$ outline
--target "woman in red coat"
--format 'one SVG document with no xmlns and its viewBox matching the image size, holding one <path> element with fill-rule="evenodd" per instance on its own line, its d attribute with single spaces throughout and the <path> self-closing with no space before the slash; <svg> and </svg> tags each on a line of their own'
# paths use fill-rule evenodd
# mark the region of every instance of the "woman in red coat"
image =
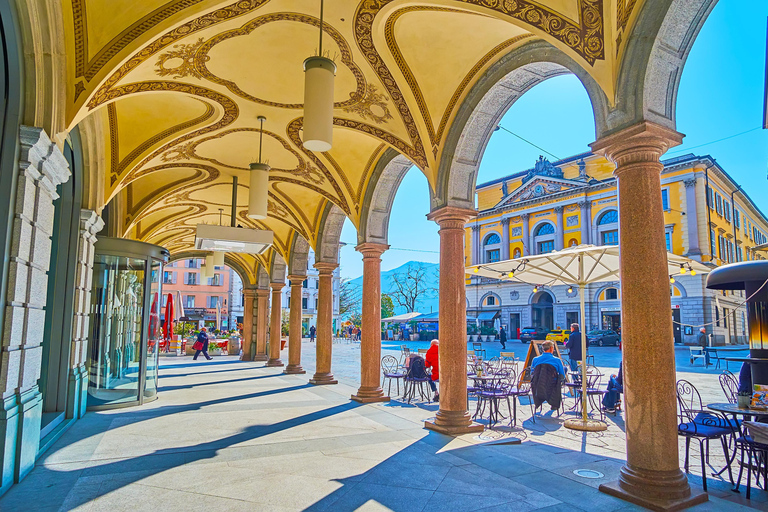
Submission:
<svg viewBox="0 0 768 512">
<path fill-rule="evenodd" d="M 439 342 L 437 339 L 431 340 L 431 345 L 425 356 L 426 367 L 432 367 L 430 386 L 434 394 L 433 400 L 438 403 L 439 399 L 439 394 L 435 382 L 439 381 L 439 360 L 438 356 Z"/>
</svg>

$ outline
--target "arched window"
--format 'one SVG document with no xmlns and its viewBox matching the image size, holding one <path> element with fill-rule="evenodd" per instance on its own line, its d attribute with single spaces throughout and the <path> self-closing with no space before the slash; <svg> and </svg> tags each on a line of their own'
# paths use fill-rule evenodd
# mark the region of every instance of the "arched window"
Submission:
<svg viewBox="0 0 768 512">
<path fill-rule="evenodd" d="M 538 226 L 534 231 L 534 246 L 536 250 L 536 254 L 545 254 L 554 251 L 555 247 L 555 228 L 553 224 L 547 222 Z"/>
<path fill-rule="evenodd" d="M 500 236 L 496 233 L 489 233 L 484 240 L 484 244 L 485 263 L 492 263 L 500 261 L 500 257 L 501 241 Z"/>
<path fill-rule="evenodd" d="M 538 227 L 534 236 L 539 236 L 543 235 L 554 234 L 555 230 L 554 226 L 550 223 L 545 223 Z"/>
<path fill-rule="evenodd" d="M 485 242 L 484 244 L 487 245 L 500 244 L 501 242 L 499 235 L 495 233 L 492 233 L 486 237 Z"/>
<path fill-rule="evenodd" d="M 618 212 L 615 210 L 611 210 L 606 212 L 601 215 L 598 221 L 598 225 L 604 225 L 618 222 Z"/>
</svg>

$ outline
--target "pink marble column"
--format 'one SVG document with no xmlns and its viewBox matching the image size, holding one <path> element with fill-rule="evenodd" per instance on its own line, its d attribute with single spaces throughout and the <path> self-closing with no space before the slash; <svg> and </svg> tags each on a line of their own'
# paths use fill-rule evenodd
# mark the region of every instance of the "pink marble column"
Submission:
<svg viewBox="0 0 768 512">
<path fill-rule="evenodd" d="M 316 385 L 338 384 L 331 371 L 332 351 L 332 336 L 333 292 L 332 285 L 333 271 L 339 266 L 336 264 L 319 262 L 313 266 L 319 271 L 318 301 L 316 335 L 316 371 L 309 383 Z"/>
<path fill-rule="evenodd" d="M 622 316 L 624 399 L 627 449 L 627 463 L 621 468 L 619 481 L 599 486 L 602 491 L 655 510 L 679 510 L 707 500 L 707 494 L 690 488 L 685 474 L 679 468 L 677 424 L 676 377 L 668 270 L 665 241 L 660 176 L 663 167 L 659 158 L 667 149 L 681 143 L 682 135 L 666 128 L 646 122 L 631 127 L 592 143 L 592 149 L 615 162 L 619 204 L 621 295 Z"/>
<path fill-rule="evenodd" d="M 464 255 L 465 225 L 468 220 L 476 216 L 476 211 L 448 206 L 432 212 L 427 218 L 436 222 L 440 227 L 439 326 L 439 359 L 440 381 L 439 385 L 440 397 L 439 410 L 434 420 L 425 422 L 425 428 L 452 435 L 483 431 L 483 426 L 472 421 L 467 409 L 467 376 L 466 372 L 467 354 L 466 328 L 465 263 Z"/>
<path fill-rule="evenodd" d="M 269 359 L 267 353 L 267 336 L 268 314 L 268 301 L 269 291 L 265 289 L 258 289 L 256 292 L 257 314 L 256 327 L 256 349 L 253 361 L 266 361 Z"/>
<path fill-rule="evenodd" d="M 389 397 L 385 395 L 380 386 L 381 376 L 380 368 L 381 352 L 381 281 L 380 276 L 381 254 L 388 249 L 389 245 L 373 243 L 365 243 L 355 247 L 363 256 L 362 334 L 361 339 L 361 385 L 356 394 L 351 396 L 353 400 L 364 403 L 389 401 Z"/>
<path fill-rule="evenodd" d="M 284 373 L 289 374 L 303 374 L 307 372 L 302 368 L 301 363 L 302 321 L 302 285 L 307 276 L 289 276 L 290 286 L 290 311 L 289 334 L 288 347 L 289 351 L 288 364 L 285 369 Z"/>
<path fill-rule="evenodd" d="M 272 291 L 271 310 L 269 357 L 266 366 L 285 366 L 280 358 L 281 346 L 282 310 L 282 293 L 283 283 L 270 283 L 270 287 Z"/>
<path fill-rule="evenodd" d="M 252 289 L 243 289 L 244 301 L 243 327 L 242 346 L 242 353 L 240 357 L 240 361 L 252 361 L 251 349 L 256 333 L 256 303 L 256 290 Z"/>
</svg>

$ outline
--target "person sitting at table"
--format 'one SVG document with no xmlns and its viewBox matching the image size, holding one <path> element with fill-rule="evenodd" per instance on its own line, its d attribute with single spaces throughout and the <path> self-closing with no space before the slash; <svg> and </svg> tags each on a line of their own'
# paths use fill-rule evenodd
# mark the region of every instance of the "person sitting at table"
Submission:
<svg viewBox="0 0 768 512">
<path fill-rule="evenodd" d="M 738 393 L 752 393 L 753 391 L 751 368 L 750 363 L 744 362 L 741 367 L 738 379 L 739 380 L 739 384 Z"/>
<path fill-rule="evenodd" d="M 531 384 L 531 389 L 535 408 L 538 409 L 546 401 L 550 406 L 553 411 L 559 409 L 562 400 L 561 387 L 563 381 L 565 377 L 565 372 L 563 364 L 561 360 L 553 355 L 554 347 L 554 343 L 550 341 L 546 341 L 541 345 L 544 353 L 533 359 L 531 366 L 532 375 Z"/>
<path fill-rule="evenodd" d="M 432 368 L 431 377 L 429 384 L 434 394 L 433 401 L 439 402 L 439 394 L 437 390 L 436 383 L 439 379 L 439 360 L 438 356 L 439 344 L 439 339 L 432 339 L 430 346 L 425 355 L 426 368 Z"/>
<path fill-rule="evenodd" d="M 611 413 L 615 413 L 616 407 L 620 400 L 620 395 L 623 391 L 623 363 L 620 363 L 618 375 L 611 375 L 608 385 L 607 392 L 604 396 L 602 403 L 605 411 Z"/>
</svg>

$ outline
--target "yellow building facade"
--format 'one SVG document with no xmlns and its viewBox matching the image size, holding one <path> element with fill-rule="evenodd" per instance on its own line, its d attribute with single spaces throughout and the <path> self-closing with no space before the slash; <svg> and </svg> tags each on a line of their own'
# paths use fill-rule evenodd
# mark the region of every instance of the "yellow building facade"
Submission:
<svg viewBox="0 0 768 512">
<path fill-rule="evenodd" d="M 554 162 L 540 157 L 532 169 L 477 185 L 478 216 L 466 225 L 465 259 L 468 266 L 545 253 L 583 244 L 616 245 L 620 243 L 617 188 L 612 165 L 603 157 L 588 152 Z M 712 157 L 687 154 L 665 160 L 661 178 L 665 225 L 665 240 L 668 251 L 714 266 L 765 258 L 763 246 L 768 240 L 768 220 L 744 191 Z M 571 322 L 579 322 L 578 290 L 561 286 L 532 288 L 534 284 L 518 284 L 474 277 L 467 280 L 468 311 L 482 322 L 506 327 L 513 338 L 518 328 L 541 326 L 551 329 L 566 328 Z M 713 344 L 738 344 L 746 341 L 746 324 L 743 292 L 723 294 L 705 289 L 706 276 L 680 275 L 670 287 L 675 342 L 693 343 L 702 324 L 713 335 Z M 621 330 L 621 284 L 616 282 L 589 286 L 586 292 L 586 326 L 588 330 L 603 329 Z"/>
</svg>

